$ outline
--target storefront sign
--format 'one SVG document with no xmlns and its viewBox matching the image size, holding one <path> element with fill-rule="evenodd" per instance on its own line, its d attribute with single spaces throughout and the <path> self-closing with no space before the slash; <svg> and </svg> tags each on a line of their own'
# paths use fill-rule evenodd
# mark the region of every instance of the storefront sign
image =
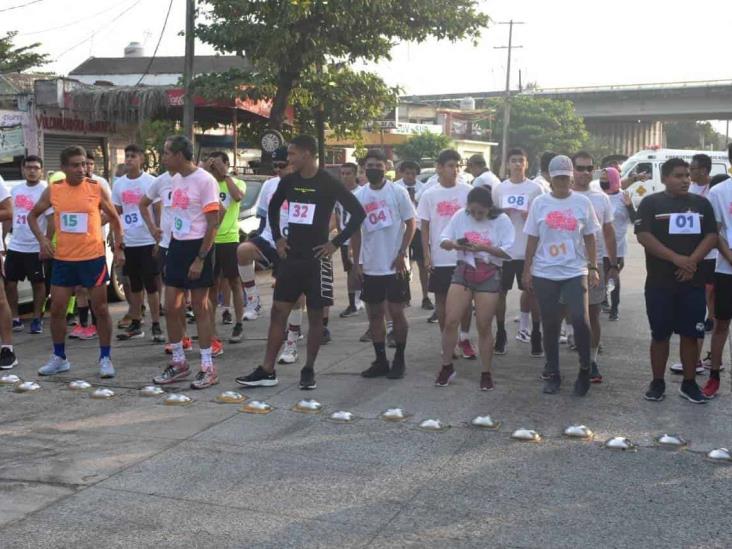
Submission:
<svg viewBox="0 0 732 549">
<path fill-rule="evenodd" d="M 100 133 L 107 134 L 114 133 L 116 130 L 114 123 L 106 121 L 98 121 L 100 120 L 91 121 L 75 117 L 52 116 L 44 115 L 37 115 L 38 126 L 46 130 L 64 131 L 82 133 Z"/>
<path fill-rule="evenodd" d="M 25 156 L 25 145 L 22 125 L 11 127 L 0 127 L 0 163 L 8 163 L 12 162 L 15 156 Z"/>
</svg>

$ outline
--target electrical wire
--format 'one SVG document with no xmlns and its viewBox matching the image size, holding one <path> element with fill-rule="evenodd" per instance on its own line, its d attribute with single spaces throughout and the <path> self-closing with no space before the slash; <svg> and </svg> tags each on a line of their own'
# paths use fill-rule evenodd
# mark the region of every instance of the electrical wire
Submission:
<svg viewBox="0 0 732 549">
<path fill-rule="evenodd" d="M 35 4 L 36 4 L 41 2 L 45 0 L 32 0 L 32 1 L 22 4 L 6 8 L 0 9 L 0 13 L 9 11 L 21 8 Z"/>
<path fill-rule="evenodd" d="M 173 3 L 173 0 L 170 1 L 163 25 L 155 48 L 148 64 L 145 70 L 135 86 L 139 86 L 147 75 L 155 59 L 163 37 L 171 11 Z"/>
</svg>

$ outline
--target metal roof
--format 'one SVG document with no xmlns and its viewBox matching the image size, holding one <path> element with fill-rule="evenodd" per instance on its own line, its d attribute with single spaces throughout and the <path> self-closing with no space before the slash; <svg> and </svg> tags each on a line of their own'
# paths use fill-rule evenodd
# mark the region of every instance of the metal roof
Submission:
<svg viewBox="0 0 732 549">
<path fill-rule="evenodd" d="M 70 72 L 69 75 L 118 75 L 143 74 L 147 70 L 147 74 L 183 74 L 184 56 L 155 57 L 148 71 L 147 68 L 152 57 L 125 57 L 99 58 L 91 57 Z M 204 74 L 216 72 L 221 72 L 234 68 L 246 70 L 251 69 L 252 65 L 246 58 L 238 56 L 195 56 L 194 61 L 194 74 Z"/>
</svg>

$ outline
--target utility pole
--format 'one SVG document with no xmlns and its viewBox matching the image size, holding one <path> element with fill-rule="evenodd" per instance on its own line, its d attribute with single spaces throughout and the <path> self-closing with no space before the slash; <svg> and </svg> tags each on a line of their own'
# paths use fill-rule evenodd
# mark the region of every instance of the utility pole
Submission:
<svg viewBox="0 0 732 549">
<path fill-rule="evenodd" d="M 507 49 L 506 88 L 505 86 L 504 109 L 501 154 L 501 166 L 500 173 L 501 177 L 506 177 L 506 154 L 508 146 L 508 137 L 511 109 L 511 98 L 510 83 L 511 65 L 512 49 L 519 49 L 523 46 L 513 46 L 512 40 L 513 26 L 524 24 L 523 22 L 516 22 L 511 20 L 507 22 L 499 22 L 498 25 L 509 25 L 509 40 L 507 46 L 494 47 L 494 49 Z"/>
<path fill-rule="evenodd" d="M 183 80 L 184 90 L 183 113 L 183 134 L 193 142 L 194 103 L 191 88 L 191 83 L 193 76 L 194 46 L 194 38 L 195 0 L 186 0 L 185 52 Z"/>
</svg>

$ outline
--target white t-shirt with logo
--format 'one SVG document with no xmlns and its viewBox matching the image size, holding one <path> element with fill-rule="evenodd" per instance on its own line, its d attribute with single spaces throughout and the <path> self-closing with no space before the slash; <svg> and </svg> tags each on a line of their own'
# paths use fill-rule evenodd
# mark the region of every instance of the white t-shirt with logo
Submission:
<svg viewBox="0 0 732 549">
<path fill-rule="evenodd" d="M 361 226 L 361 249 L 359 261 L 362 266 L 364 274 L 374 276 L 383 276 L 397 273 L 392 265 L 398 254 L 406 230 L 405 222 L 415 218 L 415 210 L 408 193 L 403 187 L 387 181 L 382 189 L 376 190 L 368 186 L 361 187 L 355 195 L 363 207 L 367 216 Z"/>
<path fill-rule="evenodd" d="M 524 227 L 525 234 L 538 237 L 539 241 L 531 268 L 531 275 L 551 280 L 564 280 L 588 274 L 588 260 L 584 242 L 584 236 L 598 233 L 600 226 L 591 203 L 587 197 L 572 191 L 568 197 L 563 199 L 557 198 L 550 194 L 544 194 L 534 200 Z"/>
<path fill-rule="evenodd" d="M 627 253 L 627 233 L 630 222 L 630 214 L 624 200 L 622 191 L 608 196 L 613 209 L 613 226 L 615 234 L 617 247 L 617 258 L 625 257 Z M 608 257 L 606 249 L 603 257 Z"/>
<path fill-rule="evenodd" d="M 597 260 L 601 261 L 603 257 L 607 256 L 604 235 L 601 228 L 606 224 L 613 222 L 614 214 L 613 206 L 610 202 L 608 195 L 600 191 L 590 190 L 588 191 L 573 191 L 588 198 L 591 202 L 600 226 L 596 235 Z"/>
<path fill-rule="evenodd" d="M 28 216 L 47 187 L 46 181 L 40 181 L 33 186 L 29 186 L 27 182 L 13 187 L 10 193 L 13 205 L 12 234 L 7 249 L 22 253 L 40 253 L 40 245 L 28 224 Z M 38 217 L 38 223 L 41 230 L 45 235 L 47 227 L 47 215 L 53 214 L 53 209 L 49 208 L 43 215 Z"/>
<path fill-rule="evenodd" d="M 206 214 L 219 211 L 219 186 L 217 180 L 208 172 L 201 168 L 197 168 L 187 176 L 180 174 L 172 180 L 172 197 L 171 204 L 173 219 L 173 239 L 184 241 L 203 239 L 209 227 Z"/>
<path fill-rule="evenodd" d="M 116 180 L 112 193 L 112 203 L 122 209 L 121 217 L 124 245 L 130 247 L 137 247 L 155 244 L 155 241 L 141 215 L 139 205 L 141 199 L 156 179 L 148 173 L 141 173 L 139 177 L 132 179 L 128 176 L 123 176 Z M 152 206 L 149 210 L 153 216 Z"/>
<path fill-rule="evenodd" d="M 268 179 L 263 185 L 259 197 L 257 205 L 257 215 L 261 218 L 266 219 L 265 226 L 260 236 L 273 246 L 275 246 L 271 230 L 270 222 L 268 216 L 268 209 L 270 201 L 277 188 L 281 178 L 278 176 Z M 288 203 L 285 199 L 280 209 L 280 232 L 286 239 L 288 234 L 288 214 L 289 210 Z"/>
<path fill-rule="evenodd" d="M 709 197 L 710 189 L 709 185 L 700 185 L 696 183 L 692 182 L 689 187 L 689 193 L 695 194 L 704 197 L 708 199 Z M 706 260 L 716 260 L 718 256 L 718 251 L 715 247 L 703 258 Z"/>
<path fill-rule="evenodd" d="M 473 187 L 463 183 L 457 183 L 452 187 L 445 187 L 439 184 L 424 190 L 419 200 L 417 211 L 419 219 L 429 222 L 429 239 L 432 267 L 446 267 L 455 266 L 457 262 L 457 255 L 455 251 L 448 251 L 440 248 L 441 234 L 449 223 L 454 213 L 467 206 L 467 197 Z"/>
<path fill-rule="evenodd" d="M 714 186 L 709 192 L 708 197 L 713 207 L 717 223 L 721 224 L 720 237 L 726 240 L 728 247 L 732 247 L 732 178 L 729 178 L 724 181 Z M 716 260 L 716 272 L 729 275 L 732 275 L 732 266 L 721 253 L 718 253 Z"/>
<path fill-rule="evenodd" d="M 409 185 L 405 183 L 403 179 L 396 180 L 394 183 L 401 186 L 405 188 L 410 196 L 410 198 L 413 198 L 413 204 L 416 206 L 418 203 L 422 193 L 426 185 L 418 179 L 415 181 L 414 185 Z M 421 225 L 417 217 L 417 228 L 419 231 Z"/>
<path fill-rule="evenodd" d="M 492 197 L 495 206 L 504 210 L 511 220 L 515 233 L 515 239 L 510 254 L 513 260 L 524 260 L 527 239 L 523 229 L 531 205 L 533 200 L 544 193 L 542 186 L 527 178 L 522 183 L 514 183 L 507 179 L 492 189 Z"/>
<path fill-rule="evenodd" d="M 350 218 L 348 213 L 339 202 L 336 202 L 334 209 L 337 214 L 338 226 L 340 231 L 344 230 Z M 351 194 L 357 195 L 363 188 L 357 185 L 355 188 L 351 189 Z M 346 241 L 341 245 L 346 246 L 350 244 L 350 239 Z"/>
<path fill-rule="evenodd" d="M 435 173 L 424 183 L 424 186 L 422 192 L 437 185 L 439 181 L 439 174 Z M 465 176 L 461 173 L 457 174 L 456 182 L 459 183 L 467 184 Z"/>
<path fill-rule="evenodd" d="M 161 213 L 160 228 L 162 232 L 161 240 L 159 245 L 163 248 L 168 248 L 170 244 L 171 235 L 173 223 L 172 204 L 172 182 L 174 177 L 169 172 L 165 172 L 156 178 L 146 191 L 146 195 L 153 203 L 161 201 Z"/>
<path fill-rule="evenodd" d="M 490 191 L 494 187 L 500 184 L 500 180 L 492 171 L 488 170 L 477 177 L 472 181 L 472 186 L 475 187 L 481 187 L 479 186 L 488 187 Z"/>
<path fill-rule="evenodd" d="M 441 243 L 448 240 L 455 242 L 459 239 L 467 239 L 470 243 L 486 245 L 498 248 L 508 254 L 514 242 L 515 234 L 510 218 L 504 213 L 493 219 L 486 218 L 479 222 L 463 208 L 455 213 L 448 224 L 442 232 L 440 238 Z M 478 252 L 469 252 L 457 250 L 457 261 L 463 261 L 474 267 L 476 260 L 486 263 L 491 263 L 499 267 L 503 264 L 504 259 L 482 251 Z"/>
</svg>

